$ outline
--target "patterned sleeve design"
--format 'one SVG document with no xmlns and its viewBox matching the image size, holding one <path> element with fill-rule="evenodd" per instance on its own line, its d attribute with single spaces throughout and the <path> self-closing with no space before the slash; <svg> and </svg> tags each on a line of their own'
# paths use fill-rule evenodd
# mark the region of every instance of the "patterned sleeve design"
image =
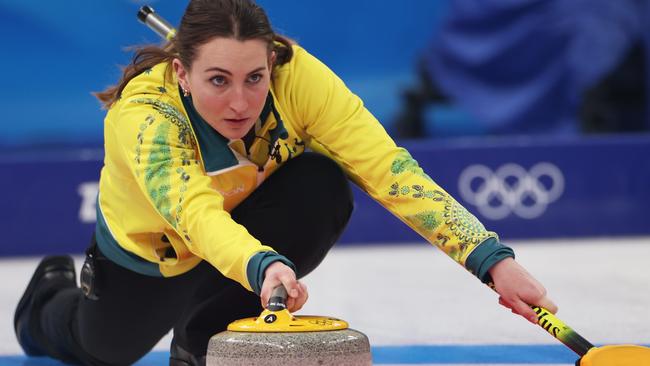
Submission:
<svg viewBox="0 0 650 366">
<path fill-rule="evenodd" d="M 428 238 L 433 237 L 434 243 L 438 246 L 457 262 L 461 262 L 475 247 L 490 236 L 481 222 L 435 183 L 419 166 L 416 160 L 412 158 L 408 151 L 401 149 L 391 165 L 391 173 L 397 177 L 402 174 L 407 173 L 413 174 L 426 180 L 427 185 L 422 184 L 402 185 L 397 181 L 392 184 L 389 191 L 389 196 L 404 196 L 414 200 L 429 200 L 443 205 L 443 211 L 425 210 L 405 216 L 405 220 L 422 235 Z M 458 245 L 448 245 L 450 236 L 442 234 L 434 234 L 442 225 L 446 226 L 458 241 Z"/>
</svg>

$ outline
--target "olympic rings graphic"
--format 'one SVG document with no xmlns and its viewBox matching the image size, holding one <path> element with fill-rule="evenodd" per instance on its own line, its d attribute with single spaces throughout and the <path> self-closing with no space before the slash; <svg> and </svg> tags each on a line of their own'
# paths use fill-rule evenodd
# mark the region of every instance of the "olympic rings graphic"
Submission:
<svg viewBox="0 0 650 366">
<path fill-rule="evenodd" d="M 529 171 L 519 165 L 512 163 L 506 164 L 500 167 L 494 172 L 489 168 L 483 165 L 472 165 L 464 169 L 459 178 L 459 194 L 467 202 L 477 207 L 479 212 L 488 219 L 497 220 L 503 219 L 513 213 L 518 216 L 525 219 L 533 219 L 542 215 L 546 210 L 549 204 L 557 200 L 564 192 L 565 182 L 563 174 L 557 166 L 548 162 L 541 162 L 531 167 Z"/>
</svg>

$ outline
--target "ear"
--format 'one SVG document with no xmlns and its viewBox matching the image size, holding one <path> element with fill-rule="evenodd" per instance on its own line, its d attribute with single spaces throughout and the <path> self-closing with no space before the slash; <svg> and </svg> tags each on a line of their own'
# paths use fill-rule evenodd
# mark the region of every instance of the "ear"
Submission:
<svg viewBox="0 0 650 366">
<path fill-rule="evenodd" d="M 189 82 L 189 76 L 187 71 L 180 60 L 178 58 L 174 58 L 172 62 L 172 65 L 175 72 L 177 76 L 177 78 L 183 90 L 191 91 L 190 85 Z"/>
</svg>

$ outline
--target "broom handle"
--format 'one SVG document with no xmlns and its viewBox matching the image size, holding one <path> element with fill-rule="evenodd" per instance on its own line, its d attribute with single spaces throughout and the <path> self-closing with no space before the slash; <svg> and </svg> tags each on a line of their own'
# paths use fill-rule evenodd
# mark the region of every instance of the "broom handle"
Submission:
<svg viewBox="0 0 650 366">
<path fill-rule="evenodd" d="M 550 334 L 568 347 L 581 357 L 589 351 L 589 350 L 595 346 L 583 337 L 548 310 L 542 307 L 536 306 L 530 306 L 537 314 L 537 324 Z"/>
<path fill-rule="evenodd" d="M 149 6 L 145 5 L 140 8 L 138 12 L 137 16 L 140 21 L 145 24 L 162 38 L 168 41 L 172 40 L 176 34 L 176 31 L 172 25 L 159 15 Z"/>
<path fill-rule="evenodd" d="M 587 353 L 590 349 L 595 347 L 595 346 L 566 324 L 551 312 L 549 310 L 539 306 L 530 305 L 537 315 L 537 324 L 545 330 L 551 335 L 569 348 L 581 357 Z M 493 282 L 487 284 L 495 293 L 499 294 Z"/>
</svg>

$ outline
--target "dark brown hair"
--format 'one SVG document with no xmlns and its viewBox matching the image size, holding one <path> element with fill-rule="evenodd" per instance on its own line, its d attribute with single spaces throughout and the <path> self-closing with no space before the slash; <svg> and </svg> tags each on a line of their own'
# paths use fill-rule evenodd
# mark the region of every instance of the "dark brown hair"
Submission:
<svg viewBox="0 0 650 366">
<path fill-rule="evenodd" d="M 108 108 L 114 104 L 129 81 L 146 70 L 162 62 L 169 62 L 175 58 L 179 59 L 185 67 L 189 70 L 196 56 L 197 48 L 216 37 L 233 38 L 242 41 L 257 39 L 265 41 L 268 45 L 269 52 L 276 51 L 275 65 L 281 65 L 288 62 L 293 54 L 291 46 L 293 42 L 285 37 L 274 33 L 267 16 L 263 9 L 252 0 L 190 0 L 181 21 L 180 26 L 174 39 L 162 47 L 149 45 L 136 48 L 135 54 L 131 63 L 124 68 L 122 76 L 118 83 L 95 95 L 102 103 L 104 108 Z M 171 67 L 166 71 L 171 73 Z"/>
</svg>

